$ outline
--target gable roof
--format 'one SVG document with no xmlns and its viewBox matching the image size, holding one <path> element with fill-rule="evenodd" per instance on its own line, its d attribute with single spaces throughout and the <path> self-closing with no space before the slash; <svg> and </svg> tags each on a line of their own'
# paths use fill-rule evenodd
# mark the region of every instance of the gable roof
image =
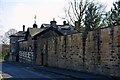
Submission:
<svg viewBox="0 0 120 80">
<path fill-rule="evenodd" d="M 42 24 L 41 27 L 42 28 L 46 29 L 50 27 L 50 24 Z"/>
<path fill-rule="evenodd" d="M 26 39 L 27 39 L 29 34 L 32 38 L 34 38 L 39 35 L 41 35 L 49 31 L 53 31 L 59 35 L 62 36 L 63 35 L 67 35 L 77 33 L 77 31 L 73 29 L 75 28 L 71 25 L 56 25 L 52 26 L 51 24 L 43 24 L 42 23 L 41 28 L 28 28 L 26 33 L 25 38 Z"/>
<path fill-rule="evenodd" d="M 62 36 L 64 34 L 62 33 L 58 30 L 58 29 L 51 26 L 52 27 L 48 27 L 44 28 L 45 29 L 36 35 L 35 36 L 41 35 L 44 34 L 49 31 L 53 31 L 59 35 Z M 47 26 L 49 26 L 48 24 Z"/>
<path fill-rule="evenodd" d="M 26 40 L 28 37 L 29 34 L 32 38 L 36 35 L 44 30 L 45 29 L 33 28 L 28 28 L 26 33 L 25 38 Z"/>
<path fill-rule="evenodd" d="M 66 24 L 67 25 L 60 25 L 52 26 L 49 24 L 43 24 L 42 23 L 41 28 L 45 28 L 46 29 L 50 27 L 56 28 L 58 31 L 64 35 L 68 35 L 73 34 L 78 32 L 74 29 L 74 26 Z"/>
<path fill-rule="evenodd" d="M 44 30 L 44 29 L 32 28 L 27 29 L 29 30 L 29 35 L 30 33 L 31 37 L 35 36 L 35 35 Z"/>
</svg>

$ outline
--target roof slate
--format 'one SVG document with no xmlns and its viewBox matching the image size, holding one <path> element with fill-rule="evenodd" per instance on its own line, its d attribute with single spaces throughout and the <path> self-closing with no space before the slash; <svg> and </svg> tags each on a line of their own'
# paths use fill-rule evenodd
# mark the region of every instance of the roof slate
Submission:
<svg viewBox="0 0 120 80">
<path fill-rule="evenodd" d="M 31 36 L 32 37 L 33 37 L 37 34 L 45 30 L 45 29 L 33 28 L 28 28 L 29 32 Z"/>
<path fill-rule="evenodd" d="M 60 25 L 52 26 L 49 24 L 42 24 L 41 26 L 41 30 L 43 27 L 45 30 L 49 28 L 50 27 L 56 28 L 58 31 L 64 35 L 67 35 L 77 33 L 77 32 L 78 31 L 74 30 L 74 26 L 70 25 Z"/>
<path fill-rule="evenodd" d="M 26 32 L 22 31 L 20 31 L 14 34 L 9 36 L 10 37 L 22 37 L 20 36 L 24 37 Z"/>
</svg>

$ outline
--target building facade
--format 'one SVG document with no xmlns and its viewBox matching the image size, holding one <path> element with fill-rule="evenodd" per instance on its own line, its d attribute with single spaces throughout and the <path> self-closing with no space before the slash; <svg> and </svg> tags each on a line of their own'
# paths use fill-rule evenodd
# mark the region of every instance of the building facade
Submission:
<svg viewBox="0 0 120 80">
<path fill-rule="evenodd" d="M 110 76 L 114 76 L 119 77 L 120 75 L 120 26 L 114 26 L 108 28 L 100 29 L 88 32 L 85 39 L 84 38 L 85 33 L 79 33 L 65 36 L 51 37 L 48 39 L 47 44 L 48 42 L 47 51 L 48 55 L 47 60 L 48 60 L 47 65 L 51 67 L 61 68 L 66 69 L 78 71 L 89 72 L 97 74 L 100 74 Z"/>
<path fill-rule="evenodd" d="M 9 60 L 12 61 L 19 61 L 19 44 L 18 40 L 24 39 L 25 33 L 25 31 L 21 31 L 17 32 L 17 33 L 10 36 L 9 35 L 10 39 L 10 51 Z"/>
<path fill-rule="evenodd" d="M 47 65 L 47 54 L 48 56 L 47 49 L 47 45 L 48 47 L 47 41 L 49 37 L 55 37 L 60 36 L 67 35 L 75 33 L 75 29 L 74 31 L 73 26 L 67 24 L 59 25 L 55 24 L 58 23 L 54 20 L 49 22 L 51 23 L 49 24 L 42 24 L 40 28 L 37 28 L 37 24 L 35 24 L 34 23 L 33 28 L 28 28 L 26 33 L 25 35 L 25 39 L 23 40 L 19 40 L 20 49 L 19 52 L 20 62 L 29 63 L 36 64 L 45 65 L 43 66 Z"/>
<path fill-rule="evenodd" d="M 25 36 L 23 40 L 19 40 L 19 47 L 20 45 L 19 53 L 19 57 L 20 57 L 19 61 L 25 63 L 35 64 L 36 62 L 36 50 L 37 46 L 36 41 L 36 37 L 34 37 L 35 35 L 42 31 L 41 29 L 37 28 L 37 24 L 33 24 L 33 27 L 32 28 L 28 28 L 26 32 Z"/>
<path fill-rule="evenodd" d="M 26 31 L 24 39 L 19 40 L 19 61 L 24 63 L 37 64 L 44 66 L 48 66 L 53 67 L 67 69 L 78 71 L 92 72 L 93 73 L 119 77 L 120 73 L 120 31 L 120 26 L 115 26 L 107 28 L 91 31 L 87 33 L 77 33 L 76 29 L 75 31 L 73 27 L 73 26 L 66 24 L 66 22 L 65 21 L 63 25 L 57 25 L 55 20 L 54 20 L 49 23 L 51 24 L 42 24 L 40 28 L 37 28 L 35 23 L 33 27 L 34 28 L 28 28 L 27 33 Z M 15 40 L 11 41 L 14 42 L 14 41 Z"/>
</svg>

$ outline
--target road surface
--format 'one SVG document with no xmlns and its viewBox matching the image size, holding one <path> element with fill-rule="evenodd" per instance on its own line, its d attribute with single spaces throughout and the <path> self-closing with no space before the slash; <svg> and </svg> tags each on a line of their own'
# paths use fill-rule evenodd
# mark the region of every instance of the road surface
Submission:
<svg viewBox="0 0 120 80">
<path fill-rule="evenodd" d="M 19 80 L 17 79 L 24 80 L 31 80 L 35 79 L 36 80 L 36 79 L 41 80 L 45 80 L 43 79 L 48 80 L 53 80 L 64 79 L 69 78 L 65 76 L 52 73 L 42 72 L 43 71 L 39 72 L 38 72 L 34 70 L 33 70 L 31 66 L 21 65 L 19 63 L 15 64 L 17 63 L 4 62 L 0 62 L 0 75 L 1 73 L 0 77 L 7 79 L 12 79 L 16 80 L 14 79 Z"/>
</svg>

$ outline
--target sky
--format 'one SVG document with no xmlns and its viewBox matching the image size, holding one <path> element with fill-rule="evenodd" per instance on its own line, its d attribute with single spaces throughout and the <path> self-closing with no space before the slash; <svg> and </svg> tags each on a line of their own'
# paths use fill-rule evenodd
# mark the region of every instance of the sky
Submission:
<svg viewBox="0 0 120 80">
<path fill-rule="evenodd" d="M 25 25 L 26 27 L 26 31 L 28 27 L 32 27 L 32 26 L 34 22 L 34 17 L 36 14 L 36 22 L 39 28 L 40 28 L 41 24 L 46 23 L 48 23 L 49 24 L 51 20 L 53 20 L 54 17 L 57 22 L 57 24 L 62 24 L 64 19 L 60 18 L 65 16 L 64 12 L 65 14 L 64 10 L 64 6 L 65 7 L 69 0 L 0 0 L 0 35 L 5 35 L 3 34 L 9 30 L 9 29 L 13 28 L 17 30 L 18 31 L 22 31 L 22 26 Z M 106 10 L 110 10 L 110 9 L 112 6 L 113 2 L 117 1 L 115 0 L 94 0 L 99 2 L 97 3 L 101 3 L 107 5 Z"/>
</svg>

